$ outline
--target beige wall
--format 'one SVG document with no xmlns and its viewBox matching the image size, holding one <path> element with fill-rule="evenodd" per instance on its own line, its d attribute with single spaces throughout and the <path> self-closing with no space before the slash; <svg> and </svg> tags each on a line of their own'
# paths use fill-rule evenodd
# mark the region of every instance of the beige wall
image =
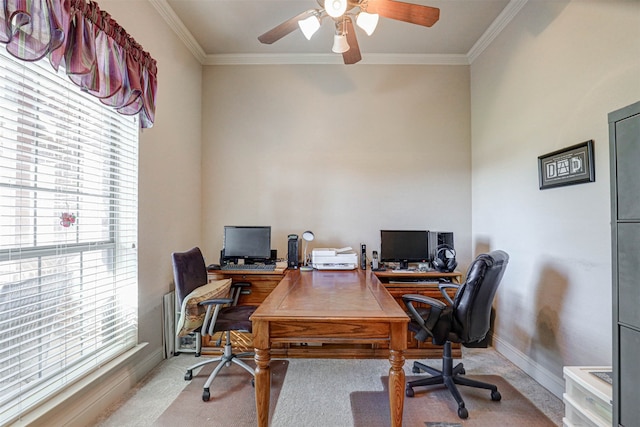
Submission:
<svg viewBox="0 0 640 427">
<path fill-rule="evenodd" d="M 170 258 L 171 252 L 185 249 L 200 244 L 201 230 L 201 117 L 200 113 L 201 93 L 201 66 L 148 1 L 131 2 L 100 0 L 100 7 L 109 12 L 158 62 L 158 85 L 156 119 L 153 127 L 142 131 L 140 137 L 139 172 L 139 341 L 149 343 L 146 351 L 148 356 L 155 357 L 161 354 L 162 342 L 162 295 L 169 292 L 173 279 Z"/>
<path fill-rule="evenodd" d="M 502 248 L 511 254 L 511 262 L 497 297 L 496 347 L 559 396 L 563 390 L 562 365 L 588 365 L 611 364 L 611 337 L 612 331 L 610 237 L 610 193 L 607 113 L 640 100 L 640 1 L 530 1 L 471 67 L 473 166 L 473 236 L 475 249 Z M 594 139 L 596 182 L 540 191 L 538 187 L 537 156 L 590 139 Z"/>
<path fill-rule="evenodd" d="M 358 247 L 361 242 L 367 243 L 369 257 L 372 250 L 379 250 L 380 229 L 427 229 L 454 232 L 460 259 L 466 264 L 470 256 L 470 119 L 469 68 L 465 66 L 282 66 L 205 66 L 203 77 L 203 198 L 203 243 L 207 260 L 218 261 L 224 225 L 272 225 L 272 246 L 285 258 L 287 234 L 311 229 L 317 238 L 309 247 Z"/>
</svg>

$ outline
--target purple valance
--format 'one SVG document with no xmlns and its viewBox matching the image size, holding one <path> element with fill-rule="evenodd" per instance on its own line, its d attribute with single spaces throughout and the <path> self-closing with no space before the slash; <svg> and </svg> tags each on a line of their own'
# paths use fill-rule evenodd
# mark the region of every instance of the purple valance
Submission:
<svg viewBox="0 0 640 427">
<path fill-rule="evenodd" d="M 156 61 L 121 27 L 110 16 L 107 12 L 101 11 L 96 1 L 74 0 L 0 0 L 0 43 L 6 44 L 7 51 L 17 58 L 28 61 L 36 61 L 47 56 L 53 68 L 57 70 L 62 63 L 71 81 L 89 93 L 99 98 L 102 103 L 114 108 L 120 113 L 130 115 L 139 114 L 141 127 L 146 128 L 153 126 L 155 111 L 155 96 L 157 88 L 157 72 Z"/>
</svg>

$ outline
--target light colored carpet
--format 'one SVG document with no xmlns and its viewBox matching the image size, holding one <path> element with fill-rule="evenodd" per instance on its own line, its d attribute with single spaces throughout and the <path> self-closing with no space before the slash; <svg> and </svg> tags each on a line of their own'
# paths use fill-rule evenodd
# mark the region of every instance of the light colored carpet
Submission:
<svg viewBox="0 0 640 427">
<path fill-rule="evenodd" d="M 554 427 L 554 423 L 548 418 L 525 397 L 502 378 L 494 375 L 471 376 L 465 375 L 470 378 L 496 385 L 502 396 L 501 401 L 491 401 L 491 391 L 459 386 L 459 390 L 465 402 L 469 415 L 467 419 L 460 419 L 457 414 L 457 404 L 445 386 L 415 387 L 415 397 L 406 397 L 404 402 L 403 425 L 410 427 L 438 426 L 483 427 L 509 426 L 528 427 Z M 351 394 L 351 402 L 355 427 L 385 427 L 389 425 L 390 416 L 387 391 L 388 377 L 384 377 L 380 379 L 386 390 L 381 392 L 355 392 Z M 418 379 L 429 375 L 407 377 L 407 381 Z"/>
<path fill-rule="evenodd" d="M 178 396 L 153 424 L 156 427 L 192 426 L 201 425 L 226 427 L 230 425 L 228 420 L 233 420 L 233 426 L 253 426 L 257 424 L 255 397 L 255 389 L 251 386 L 252 376 L 242 368 L 236 365 L 223 368 L 217 375 L 210 387 L 210 399 L 206 402 L 202 400 L 203 386 L 213 369 L 214 365 L 208 365 L 200 370 Z M 272 360 L 270 365 L 271 377 L 270 414 L 273 415 L 286 374 L 288 361 L 284 360 Z M 248 361 L 249 365 L 256 366 L 252 361 Z"/>
<path fill-rule="evenodd" d="M 389 361 L 385 359 L 288 359 L 289 365 L 271 423 L 272 427 L 354 427 L 350 396 L 352 392 L 384 391 L 380 378 L 388 374 Z M 184 354 L 165 361 L 119 402 L 105 412 L 94 425 L 101 427 L 150 427 L 178 396 L 188 383 L 183 380 L 186 367 L 194 363 L 193 355 Z M 463 358 L 467 375 L 499 375 L 512 385 L 530 400 L 556 425 L 561 426 L 564 407 L 562 401 L 544 388 L 490 347 L 489 349 L 463 349 Z M 407 377 L 415 375 L 411 372 L 412 360 L 407 360 L 404 367 Z M 428 362 L 437 368 L 439 360 L 432 360 Z"/>
</svg>

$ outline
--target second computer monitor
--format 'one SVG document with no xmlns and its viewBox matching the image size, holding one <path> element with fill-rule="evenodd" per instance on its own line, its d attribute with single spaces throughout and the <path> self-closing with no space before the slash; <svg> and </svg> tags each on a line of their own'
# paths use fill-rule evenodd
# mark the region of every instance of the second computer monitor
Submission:
<svg viewBox="0 0 640 427">
<path fill-rule="evenodd" d="M 430 258 L 429 245 L 429 235 L 428 231 L 422 230 L 381 230 L 381 247 L 380 258 L 382 262 L 394 262 L 399 263 L 401 269 L 407 269 L 410 262 L 428 262 Z"/>
</svg>

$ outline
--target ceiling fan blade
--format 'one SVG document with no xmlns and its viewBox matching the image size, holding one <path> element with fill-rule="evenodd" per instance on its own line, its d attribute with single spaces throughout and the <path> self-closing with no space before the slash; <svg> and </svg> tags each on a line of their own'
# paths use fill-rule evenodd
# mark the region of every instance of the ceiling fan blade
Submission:
<svg viewBox="0 0 640 427">
<path fill-rule="evenodd" d="M 299 28 L 298 23 L 301 20 L 313 15 L 316 11 L 312 9 L 301 13 L 296 16 L 289 19 L 285 21 L 268 31 L 258 37 L 258 40 L 262 43 L 267 44 L 271 44 L 287 35 L 295 30 Z"/>
<path fill-rule="evenodd" d="M 391 0 L 368 0 L 367 12 L 372 13 L 376 13 L 384 17 L 419 25 L 430 27 L 438 21 L 440 12 L 439 8 L 431 7 Z"/>
<path fill-rule="evenodd" d="M 346 52 L 342 52 L 344 63 L 348 65 L 357 63 L 362 59 L 353 23 L 351 18 L 346 18 L 344 24 L 346 27 L 346 36 L 347 42 L 350 48 Z"/>
</svg>

